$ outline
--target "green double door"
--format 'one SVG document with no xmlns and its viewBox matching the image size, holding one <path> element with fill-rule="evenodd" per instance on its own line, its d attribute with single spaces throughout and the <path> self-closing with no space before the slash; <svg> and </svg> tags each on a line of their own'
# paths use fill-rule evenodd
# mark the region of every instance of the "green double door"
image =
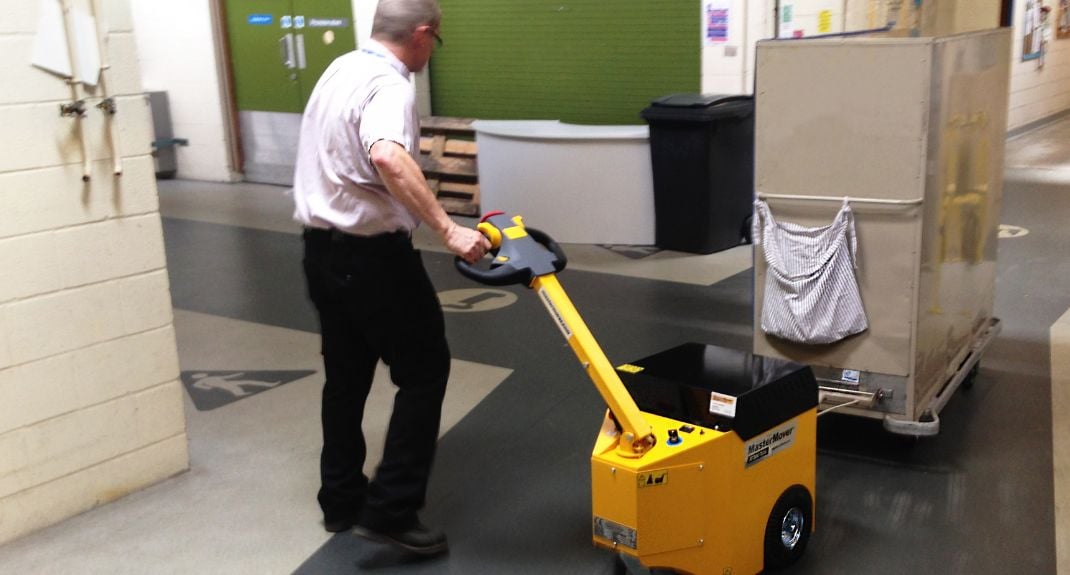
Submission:
<svg viewBox="0 0 1070 575">
<path fill-rule="evenodd" d="M 336 57 L 355 49 L 356 37 L 351 0 L 224 0 L 229 48 L 238 116 L 242 151 L 242 164 L 239 168 L 247 181 L 285 185 L 292 184 L 302 112 L 316 83 L 323 72 Z"/>
<path fill-rule="evenodd" d="M 243 111 L 256 111 L 300 113 L 321 74 L 335 57 L 355 49 L 356 43 L 351 0 L 226 0 L 227 25 L 238 110 Z"/>
</svg>

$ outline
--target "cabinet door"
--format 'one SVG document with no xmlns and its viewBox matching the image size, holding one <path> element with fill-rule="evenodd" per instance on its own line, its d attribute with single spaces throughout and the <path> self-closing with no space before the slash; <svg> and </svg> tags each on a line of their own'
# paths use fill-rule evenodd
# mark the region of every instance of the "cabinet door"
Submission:
<svg viewBox="0 0 1070 575">
<path fill-rule="evenodd" d="M 351 0 L 293 0 L 294 18 L 294 35 L 297 54 L 301 92 L 300 102 L 302 107 L 306 104 L 314 86 L 324 71 L 336 57 L 356 49 L 356 32 L 352 14 Z"/>
<path fill-rule="evenodd" d="M 297 43 L 293 21 L 292 0 L 226 0 L 226 17 L 237 103 L 239 111 L 301 112 L 303 104 L 299 70 Z"/>
</svg>

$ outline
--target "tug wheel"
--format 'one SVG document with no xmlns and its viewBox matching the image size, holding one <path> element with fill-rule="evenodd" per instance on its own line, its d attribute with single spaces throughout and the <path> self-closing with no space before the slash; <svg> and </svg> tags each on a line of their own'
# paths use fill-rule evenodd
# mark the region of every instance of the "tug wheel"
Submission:
<svg viewBox="0 0 1070 575">
<path fill-rule="evenodd" d="M 777 501 L 770 514 L 765 531 L 764 552 L 764 560 L 766 569 L 777 569 L 792 565 L 803 555 L 811 534 L 813 521 L 812 512 L 812 498 L 806 488 L 796 485 L 785 491 Z"/>
</svg>

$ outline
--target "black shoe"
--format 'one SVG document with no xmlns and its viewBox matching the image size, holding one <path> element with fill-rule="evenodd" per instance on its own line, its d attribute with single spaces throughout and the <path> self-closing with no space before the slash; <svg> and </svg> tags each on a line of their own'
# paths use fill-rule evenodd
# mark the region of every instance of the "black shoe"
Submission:
<svg viewBox="0 0 1070 575">
<path fill-rule="evenodd" d="M 364 539 L 390 544 L 410 552 L 424 556 L 432 556 L 446 552 L 448 548 L 446 536 L 444 532 L 417 523 L 414 527 L 401 531 L 381 531 L 357 524 L 353 532 Z"/>
<path fill-rule="evenodd" d="M 353 528 L 356 522 L 353 517 L 347 517 L 343 518 L 330 520 L 324 520 L 324 527 L 327 532 L 334 533 L 348 531 Z"/>
</svg>

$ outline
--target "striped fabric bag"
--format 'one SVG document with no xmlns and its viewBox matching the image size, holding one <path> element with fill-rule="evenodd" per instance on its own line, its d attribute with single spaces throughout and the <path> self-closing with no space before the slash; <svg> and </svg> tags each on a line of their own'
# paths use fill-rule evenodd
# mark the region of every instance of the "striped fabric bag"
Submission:
<svg viewBox="0 0 1070 575">
<path fill-rule="evenodd" d="M 831 225 L 809 228 L 786 222 L 776 222 L 765 201 L 756 200 L 753 235 L 754 244 L 762 246 L 767 267 L 761 323 L 762 330 L 768 335 L 803 344 L 829 344 L 866 330 L 868 325 L 854 271 L 857 266 L 857 244 L 852 210 L 846 199 Z"/>
</svg>

